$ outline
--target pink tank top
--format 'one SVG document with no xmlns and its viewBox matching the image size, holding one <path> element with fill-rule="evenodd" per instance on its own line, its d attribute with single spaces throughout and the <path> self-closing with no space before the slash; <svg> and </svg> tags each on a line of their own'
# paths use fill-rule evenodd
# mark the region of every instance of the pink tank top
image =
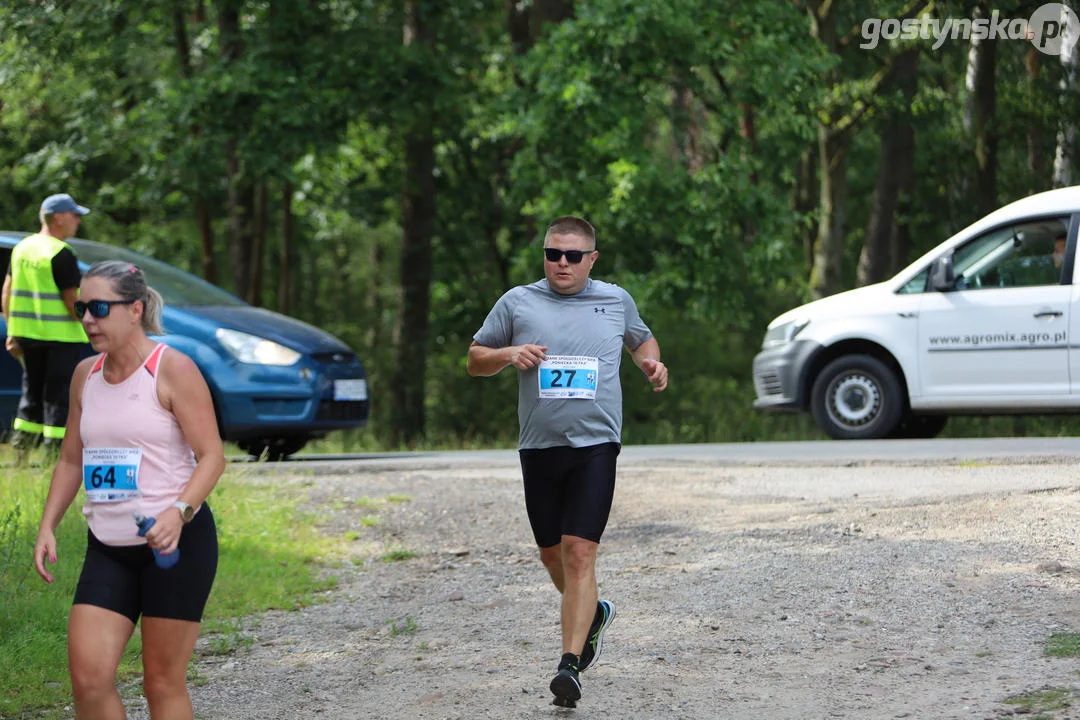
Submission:
<svg viewBox="0 0 1080 720">
<path fill-rule="evenodd" d="M 190 479 L 196 464 L 194 455 L 173 414 L 161 406 L 157 390 L 157 374 L 166 345 L 158 344 L 139 369 L 122 382 L 113 385 L 105 380 L 103 370 L 106 354 L 98 355 L 83 389 L 80 430 L 83 446 L 83 478 L 87 499 L 83 509 L 91 531 L 103 544 L 120 546 L 145 544 L 145 539 L 138 536 L 133 512 L 154 518 L 176 501 Z M 110 487 L 119 491 L 110 493 Z"/>
</svg>

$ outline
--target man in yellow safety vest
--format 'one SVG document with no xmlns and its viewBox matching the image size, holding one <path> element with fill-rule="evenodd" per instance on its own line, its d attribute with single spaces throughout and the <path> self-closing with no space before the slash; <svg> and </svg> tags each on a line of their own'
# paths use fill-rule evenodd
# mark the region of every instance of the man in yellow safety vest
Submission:
<svg viewBox="0 0 1080 720">
<path fill-rule="evenodd" d="M 78 205 L 67 193 L 46 197 L 40 208 L 41 231 L 21 239 L 12 251 L 10 265 L 0 293 L 0 303 L 7 322 L 6 349 L 24 365 L 22 396 L 13 428 L 12 445 L 20 452 L 43 442 L 52 450 L 58 450 L 64 435 L 69 402 L 69 385 L 75 368 L 82 356 L 87 338 L 74 309 L 81 277 L 75 253 L 66 240 L 74 236 L 88 208 Z"/>
</svg>

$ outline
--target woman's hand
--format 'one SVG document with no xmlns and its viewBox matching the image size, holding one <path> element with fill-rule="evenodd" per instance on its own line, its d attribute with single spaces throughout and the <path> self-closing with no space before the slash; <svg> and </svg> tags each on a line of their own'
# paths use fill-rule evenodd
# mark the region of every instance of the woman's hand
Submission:
<svg viewBox="0 0 1080 720">
<path fill-rule="evenodd" d="M 54 580 L 53 574 L 49 573 L 45 566 L 46 557 L 51 564 L 57 562 L 56 549 L 56 541 L 54 533 L 52 531 L 40 528 L 34 550 L 34 565 L 37 572 L 46 582 L 51 584 Z"/>
<path fill-rule="evenodd" d="M 173 552 L 177 549 L 183 525 L 179 509 L 170 507 L 155 518 L 155 523 L 145 536 L 149 546 L 163 554 L 168 554 Z"/>
</svg>

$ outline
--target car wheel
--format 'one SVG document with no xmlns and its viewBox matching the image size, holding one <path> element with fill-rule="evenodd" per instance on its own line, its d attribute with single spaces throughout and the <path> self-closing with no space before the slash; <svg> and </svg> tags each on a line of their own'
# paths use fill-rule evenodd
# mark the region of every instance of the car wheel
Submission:
<svg viewBox="0 0 1080 720">
<path fill-rule="evenodd" d="M 908 414 L 903 417 L 889 437 L 893 438 L 914 439 L 928 439 L 936 437 L 946 426 L 948 419 L 947 415 L 920 415 Z"/>
<path fill-rule="evenodd" d="M 811 408 L 816 423 L 832 439 L 866 439 L 887 437 L 899 423 L 904 405 L 900 383 L 895 373 L 882 362 L 869 355 L 847 355 L 833 360 L 818 375 L 812 387 Z"/>
<path fill-rule="evenodd" d="M 238 442 L 240 449 L 257 459 L 262 459 L 275 462 L 280 461 L 302 449 L 309 442 L 307 437 L 280 437 L 278 438 L 263 438 Z"/>
</svg>

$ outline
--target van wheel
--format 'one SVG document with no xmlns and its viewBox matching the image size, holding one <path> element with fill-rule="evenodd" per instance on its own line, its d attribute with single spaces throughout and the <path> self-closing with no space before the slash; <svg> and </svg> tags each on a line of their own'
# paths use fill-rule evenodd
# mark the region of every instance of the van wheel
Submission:
<svg viewBox="0 0 1080 720">
<path fill-rule="evenodd" d="M 907 439 L 929 439 L 937 437 L 947 424 L 948 416 L 944 415 L 916 415 L 908 414 L 903 416 L 900 422 L 889 436 L 890 438 Z"/>
<path fill-rule="evenodd" d="M 900 384 L 894 372 L 882 362 L 869 355 L 846 355 L 833 360 L 818 375 L 813 385 L 811 399 L 811 409 L 817 425 L 832 439 L 866 439 L 887 437 L 899 424 L 905 403 Z"/>
</svg>

